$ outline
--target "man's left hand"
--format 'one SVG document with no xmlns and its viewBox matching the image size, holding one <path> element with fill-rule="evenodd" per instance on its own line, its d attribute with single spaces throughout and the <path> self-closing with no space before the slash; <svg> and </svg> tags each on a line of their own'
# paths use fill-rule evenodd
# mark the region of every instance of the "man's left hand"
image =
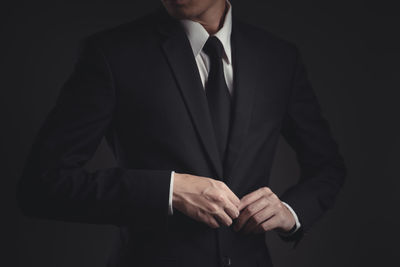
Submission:
<svg viewBox="0 0 400 267">
<path fill-rule="evenodd" d="M 242 229 L 244 233 L 262 233 L 274 229 L 286 232 L 290 231 L 295 225 L 295 219 L 290 211 L 272 191 L 267 187 L 263 187 L 244 196 L 241 200 L 239 207 L 240 214 L 234 225 L 234 230 L 238 231 Z"/>
</svg>

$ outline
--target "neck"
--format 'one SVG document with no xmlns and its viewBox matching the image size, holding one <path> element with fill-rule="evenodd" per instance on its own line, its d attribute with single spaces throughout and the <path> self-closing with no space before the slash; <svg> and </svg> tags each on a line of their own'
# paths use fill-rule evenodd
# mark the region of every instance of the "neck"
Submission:
<svg viewBox="0 0 400 267">
<path fill-rule="evenodd" d="M 228 9 L 228 4 L 227 6 L 226 1 L 215 1 L 215 4 L 204 12 L 198 16 L 194 18 L 192 18 L 192 20 L 200 23 L 206 30 L 210 35 L 215 34 L 223 25 L 225 15 Z"/>
</svg>

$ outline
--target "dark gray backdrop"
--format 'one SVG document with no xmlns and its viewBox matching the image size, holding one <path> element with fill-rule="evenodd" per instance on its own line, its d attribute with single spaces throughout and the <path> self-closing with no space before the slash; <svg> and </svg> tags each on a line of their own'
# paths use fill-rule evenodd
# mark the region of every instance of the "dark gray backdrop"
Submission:
<svg viewBox="0 0 400 267">
<path fill-rule="evenodd" d="M 278 1 L 232 0 L 234 12 L 244 20 L 262 27 L 298 45 L 301 51 L 315 89 L 349 169 L 348 179 L 334 209 L 324 217 L 294 250 L 272 233 L 266 234 L 276 266 L 397 266 L 398 237 L 399 171 L 399 97 L 400 53 L 399 22 L 397 9 L 384 2 L 369 4 L 364 1 L 314 1 L 284 0 Z M 0 61 L 1 159 L 2 216 L 2 239 L 8 248 L 0 259 L 0 266 L 38 266 L 45 267 L 72 266 L 77 267 L 104 266 L 115 228 L 111 227 L 35 220 L 23 217 L 16 208 L 15 186 L 34 136 L 54 102 L 61 86 L 72 70 L 78 41 L 90 33 L 128 21 L 147 13 L 160 5 L 159 1 L 104 1 L 74 3 L 56 0 L 49 3 L 38 1 L 20 1 L 0 8 L 0 45 L 1 57 Z M 272 189 L 279 193 L 289 184 L 296 181 L 298 168 L 293 153 L 283 141 L 280 145 L 272 175 Z M 104 142 L 87 168 L 92 169 L 108 167 L 114 164 L 113 158 Z"/>
</svg>

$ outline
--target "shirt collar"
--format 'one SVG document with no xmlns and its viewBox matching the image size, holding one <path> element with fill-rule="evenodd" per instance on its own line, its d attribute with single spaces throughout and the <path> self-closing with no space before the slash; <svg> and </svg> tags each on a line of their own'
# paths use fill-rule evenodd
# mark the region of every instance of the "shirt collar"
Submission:
<svg viewBox="0 0 400 267">
<path fill-rule="evenodd" d="M 200 53 L 203 47 L 207 40 L 210 35 L 200 23 L 188 19 L 180 20 L 180 21 L 183 26 L 188 38 L 191 45 L 192 50 L 195 57 Z M 229 1 L 227 0 L 228 10 L 225 16 L 223 25 L 219 31 L 214 34 L 221 42 L 223 46 L 224 50 L 224 58 L 229 65 L 231 61 L 231 46 L 230 42 L 232 27 L 232 7 Z"/>
</svg>

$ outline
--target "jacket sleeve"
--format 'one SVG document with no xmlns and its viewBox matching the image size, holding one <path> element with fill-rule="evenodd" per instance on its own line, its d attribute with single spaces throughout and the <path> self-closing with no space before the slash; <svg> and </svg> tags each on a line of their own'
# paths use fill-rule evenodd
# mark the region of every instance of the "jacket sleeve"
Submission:
<svg viewBox="0 0 400 267">
<path fill-rule="evenodd" d="M 99 224 L 126 225 L 159 226 L 166 222 L 168 214 L 168 202 L 171 170 L 148 170 L 128 169 L 120 167 L 107 168 L 91 172 L 84 169 L 84 165 L 93 155 L 112 122 L 116 98 L 111 70 L 101 49 L 95 45 L 94 41 L 88 38 L 81 43 L 78 60 L 72 73 L 63 86 L 55 104 L 49 113 L 40 129 L 30 150 L 21 176 L 17 186 L 17 200 L 20 208 L 25 215 L 38 218 Z"/>
<path fill-rule="evenodd" d="M 321 109 L 317 100 L 316 96 L 308 79 L 305 67 L 301 59 L 298 49 L 296 47 L 296 60 L 292 82 L 292 87 L 286 113 L 282 126 L 282 134 L 290 146 L 295 150 L 300 168 L 300 175 L 299 182 L 290 188 L 282 194 L 281 199 L 292 207 L 298 216 L 301 224 L 301 231 L 291 237 L 291 239 L 300 239 L 303 233 L 307 232 L 314 222 L 323 215 L 324 212 L 332 207 L 335 199 L 344 182 L 346 174 L 346 168 L 342 157 L 339 152 L 337 144 L 333 138 L 328 123 L 321 113 Z"/>
</svg>

